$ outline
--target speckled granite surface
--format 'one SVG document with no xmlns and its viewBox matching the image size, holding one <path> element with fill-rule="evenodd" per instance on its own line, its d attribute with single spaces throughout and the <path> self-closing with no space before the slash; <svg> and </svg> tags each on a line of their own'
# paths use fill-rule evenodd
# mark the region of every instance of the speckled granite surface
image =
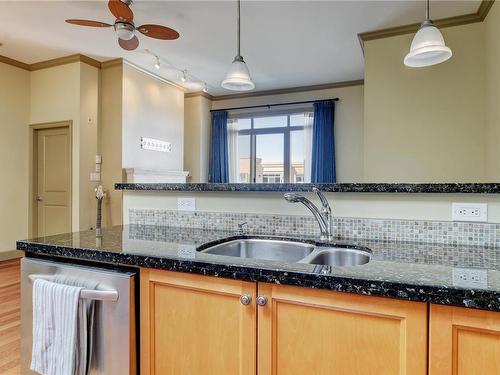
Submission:
<svg viewBox="0 0 500 375">
<path fill-rule="evenodd" d="M 352 267 L 334 267 L 239 258 L 207 254 L 197 251 L 227 238 L 248 237 L 252 234 L 239 235 L 233 232 L 212 230 L 139 225 L 129 225 L 105 230 L 102 238 L 97 239 L 94 232 L 90 231 L 59 235 L 17 242 L 17 248 L 26 251 L 27 255 L 42 255 L 116 264 L 155 268 L 246 280 L 276 283 L 370 295 L 382 296 L 410 300 L 470 307 L 500 311 L 500 248 L 495 248 L 440 245 L 408 242 L 348 240 L 339 241 L 335 243 L 370 248 L 373 254 L 372 259 L 368 264 Z M 481 268 L 487 270 L 487 288 L 479 289 L 458 287 L 453 284 L 452 272 L 454 267 L 465 268 Z M 298 239 L 321 246 L 316 237 L 306 237 Z M 259 238 L 271 237 L 260 233 Z M 278 238 L 289 238 L 283 235 Z"/>
<path fill-rule="evenodd" d="M 285 183 L 279 184 L 249 183 L 229 183 L 225 184 L 219 183 L 115 183 L 115 189 L 119 190 L 142 191 L 197 191 L 202 192 L 215 191 L 219 192 L 246 191 L 254 191 L 287 192 L 291 191 L 306 192 L 312 191 L 312 187 L 316 187 L 325 192 L 355 192 L 378 193 L 465 193 L 496 194 L 500 193 L 500 183 L 391 183 L 352 183 L 314 184 L 310 183 L 298 184 Z"/>
</svg>

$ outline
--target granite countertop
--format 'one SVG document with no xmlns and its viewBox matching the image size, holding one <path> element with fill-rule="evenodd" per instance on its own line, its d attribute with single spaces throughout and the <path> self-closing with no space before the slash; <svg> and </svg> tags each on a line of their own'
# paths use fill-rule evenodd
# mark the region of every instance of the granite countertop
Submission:
<svg viewBox="0 0 500 375">
<path fill-rule="evenodd" d="M 27 256 L 41 255 L 123 265 L 152 268 L 245 280 L 275 283 L 387 297 L 500 311 L 500 248 L 494 248 L 440 245 L 436 244 L 387 241 L 340 240 L 333 243 L 370 248 L 373 253 L 371 261 L 367 264 L 351 267 L 335 267 L 240 258 L 208 254 L 197 251 L 228 238 L 253 238 L 252 234 L 240 235 L 234 232 L 200 229 L 137 225 L 110 227 L 104 230 L 102 238 L 96 238 L 94 231 L 77 232 L 17 242 L 17 248 L 26 252 Z M 470 288 L 453 285 L 453 268 L 481 268 L 487 276 L 487 284 L 482 288 Z M 317 237 L 304 236 L 299 240 L 323 246 Z M 263 238 L 297 238 L 272 236 L 260 233 L 255 235 Z"/>
<path fill-rule="evenodd" d="M 249 192 L 254 191 L 265 192 L 289 192 L 293 191 L 302 192 L 311 192 L 314 186 L 325 192 L 387 193 L 464 193 L 487 194 L 496 194 L 500 193 L 500 183 L 322 183 L 318 184 L 314 183 L 115 183 L 115 190 L 138 191 L 177 191 L 200 192 Z"/>
</svg>

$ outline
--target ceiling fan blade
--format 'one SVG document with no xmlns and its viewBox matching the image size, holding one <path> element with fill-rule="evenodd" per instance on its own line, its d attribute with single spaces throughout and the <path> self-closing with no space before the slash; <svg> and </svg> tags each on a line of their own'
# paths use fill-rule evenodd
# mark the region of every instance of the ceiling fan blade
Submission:
<svg viewBox="0 0 500 375">
<path fill-rule="evenodd" d="M 138 31 L 147 36 L 158 39 L 167 40 L 173 40 L 179 38 L 179 33 L 172 29 L 164 26 L 151 24 L 146 24 L 137 28 Z"/>
<path fill-rule="evenodd" d="M 134 50 L 138 47 L 139 43 L 139 40 L 136 35 L 132 39 L 128 40 L 120 39 L 119 37 L 118 41 L 119 45 L 124 49 L 129 51 Z"/>
<path fill-rule="evenodd" d="M 125 21 L 132 22 L 134 17 L 132 10 L 130 9 L 128 5 L 119 0 L 109 0 L 108 5 L 108 7 L 110 11 L 115 17 L 117 19 Z"/>
<path fill-rule="evenodd" d="M 83 26 L 98 27 L 111 27 L 112 25 L 103 22 L 97 21 L 88 20 L 76 19 L 67 19 L 66 22 L 71 24 Z"/>
</svg>

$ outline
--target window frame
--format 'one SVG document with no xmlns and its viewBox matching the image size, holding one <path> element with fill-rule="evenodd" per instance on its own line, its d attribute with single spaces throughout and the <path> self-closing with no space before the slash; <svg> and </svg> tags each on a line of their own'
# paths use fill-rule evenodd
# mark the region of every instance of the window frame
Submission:
<svg viewBox="0 0 500 375">
<path fill-rule="evenodd" d="M 293 109 L 277 111 L 253 112 L 230 114 L 228 119 L 250 119 L 250 129 L 244 129 L 238 130 L 238 136 L 250 135 L 250 179 L 251 183 L 256 183 L 256 135 L 283 134 L 284 153 L 283 157 L 284 173 L 284 183 L 295 183 L 290 181 L 291 163 L 290 145 L 291 141 L 291 132 L 303 130 L 305 129 L 305 125 L 299 126 L 291 126 L 290 121 L 290 116 L 304 114 L 313 110 L 310 108 L 297 108 Z M 280 116 L 286 116 L 287 121 L 286 126 L 266 128 L 254 128 L 254 122 L 255 118 L 268 117 L 278 117 Z"/>
</svg>

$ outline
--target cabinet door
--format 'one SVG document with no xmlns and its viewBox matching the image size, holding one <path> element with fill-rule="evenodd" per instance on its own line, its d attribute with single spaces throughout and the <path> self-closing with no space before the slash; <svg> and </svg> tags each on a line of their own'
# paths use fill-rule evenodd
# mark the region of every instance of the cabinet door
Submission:
<svg viewBox="0 0 500 375">
<path fill-rule="evenodd" d="M 483 375 L 500 374 L 500 313 L 441 305 L 430 305 L 430 353 L 429 357 L 430 375 L 467 375 L 472 374 Z"/>
<path fill-rule="evenodd" d="M 426 374 L 427 366 L 427 307 L 425 303 L 420 303 L 319 290 L 268 284 L 258 284 L 258 295 L 267 297 L 267 305 L 258 307 L 258 371 L 259 375 L 276 374 L 315 374 L 355 375 Z"/>
<path fill-rule="evenodd" d="M 174 272 L 141 269 L 141 374 L 174 375 L 215 375 L 256 374 L 256 283 L 232 280 Z M 251 302 L 247 305 L 242 304 L 240 297 L 245 294 L 251 296 Z"/>
</svg>

